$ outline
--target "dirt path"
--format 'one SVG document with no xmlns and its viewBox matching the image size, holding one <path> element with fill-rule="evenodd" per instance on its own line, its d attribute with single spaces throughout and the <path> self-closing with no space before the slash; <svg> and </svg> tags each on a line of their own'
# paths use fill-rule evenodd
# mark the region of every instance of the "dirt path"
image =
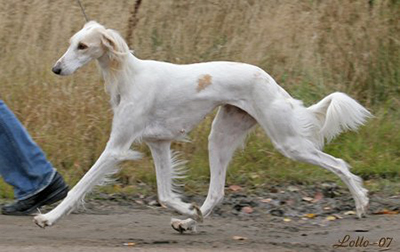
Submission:
<svg viewBox="0 0 400 252">
<path fill-rule="evenodd" d="M 327 221 L 325 217 L 308 220 L 302 219 L 292 220 L 288 222 L 284 221 L 282 217 L 276 217 L 268 215 L 254 217 L 214 216 L 208 219 L 200 226 L 197 234 L 180 234 L 171 229 L 169 225 L 171 213 L 165 209 L 142 207 L 136 210 L 129 206 L 115 205 L 109 208 L 98 210 L 91 210 L 87 213 L 73 214 L 65 218 L 53 227 L 41 229 L 32 224 L 32 217 L 22 217 L 0 216 L 0 252 L 20 252 L 29 251 L 42 252 L 107 251 L 230 251 L 387 251 L 386 246 L 382 248 L 371 244 L 387 237 L 393 238 L 388 251 L 400 251 L 400 215 L 374 215 L 358 220 L 351 216 L 333 221 Z M 350 240 L 345 244 L 349 245 L 352 240 L 364 237 L 363 244 L 368 240 L 370 244 L 367 248 L 333 248 L 332 246 L 347 235 L 351 236 Z M 246 240 L 235 240 L 232 236 L 243 236 Z"/>
</svg>

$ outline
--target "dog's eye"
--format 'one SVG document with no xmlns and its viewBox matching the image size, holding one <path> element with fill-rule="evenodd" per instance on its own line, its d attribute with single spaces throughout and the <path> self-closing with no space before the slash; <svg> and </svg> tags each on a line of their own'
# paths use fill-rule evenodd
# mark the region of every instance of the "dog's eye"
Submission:
<svg viewBox="0 0 400 252">
<path fill-rule="evenodd" d="M 77 49 L 79 50 L 83 50 L 88 48 L 89 47 L 85 44 L 81 43 L 79 43 Z"/>
</svg>

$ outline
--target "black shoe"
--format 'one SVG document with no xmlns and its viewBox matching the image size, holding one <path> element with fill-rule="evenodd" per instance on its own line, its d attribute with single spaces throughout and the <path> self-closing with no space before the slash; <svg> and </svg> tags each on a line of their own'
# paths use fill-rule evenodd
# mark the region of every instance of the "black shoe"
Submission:
<svg viewBox="0 0 400 252">
<path fill-rule="evenodd" d="M 57 172 L 56 172 L 51 182 L 48 186 L 38 193 L 26 199 L 16 201 L 13 203 L 2 207 L 2 214 L 7 215 L 28 215 L 34 212 L 39 208 L 44 205 L 48 205 L 56 202 L 66 197 L 68 193 L 68 187 L 65 183 L 61 175 Z"/>
</svg>

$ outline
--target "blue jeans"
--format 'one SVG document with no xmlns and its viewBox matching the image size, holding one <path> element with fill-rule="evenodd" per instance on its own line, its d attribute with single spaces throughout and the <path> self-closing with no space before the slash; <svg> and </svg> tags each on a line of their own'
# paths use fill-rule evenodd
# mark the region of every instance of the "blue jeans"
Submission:
<svg viewBox="0 0 400 252">
<path fill-rule="evenodd" d="M 38 145 L 34 142 L 27 131 L 13 113 L 1 99 L 0 101 L 0 174 L 7 183 L 13 186 L 14 190 L 14 197 L 20 200 L 25 199 L 39 192 L 49 185 L 53 178 L 55 171 L 50 162 L 48 162 L 45 155 Z"/>
</svg>

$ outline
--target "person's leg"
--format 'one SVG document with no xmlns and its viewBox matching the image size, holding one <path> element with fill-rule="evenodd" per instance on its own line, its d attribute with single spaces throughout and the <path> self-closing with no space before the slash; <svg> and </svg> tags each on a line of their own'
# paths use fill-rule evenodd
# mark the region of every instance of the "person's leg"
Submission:
<svg viewBox="0 0 400 252">
<path fill-rule="evenodd" d="M 26 130 L 13 113 L 1 99 L 0 102 L 0 174 L 6 182 L 14 187 L 14 196 L 19 200 L 25 199 L 39 192 L 51 183 L 55 172 L 52 166 L 47 160 L 43 152 L 31 138 Z"/>
</svg>

